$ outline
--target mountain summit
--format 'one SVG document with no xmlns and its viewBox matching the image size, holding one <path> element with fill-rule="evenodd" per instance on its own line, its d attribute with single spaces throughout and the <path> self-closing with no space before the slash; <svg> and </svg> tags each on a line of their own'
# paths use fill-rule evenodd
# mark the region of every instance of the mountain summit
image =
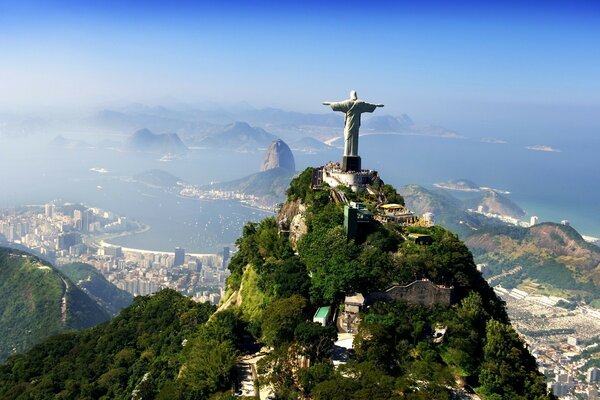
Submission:
<svg viewBox="0 0 600 400">
<path fill-rule="evenodd" d="M 186 152 L 188 150 L 177 134 L 173 133 L 155 134 L 148 129 L 140 129 L 133 134 L 125 143 L 126 150 L 142 152 L 159 153 L 163 154 L 168 153 L 178 154 Z"/>
<path fill-rule="evenodd" d="M 240 150 L 248 151 L 266 147 L 272 141 L 277 137 L 260 128 L 251 126 L 248 123 L 239 121 L 226 126 L 216 131 L 199 141 L 198 145 L 202 147 L 210 148 Z"/>
<path fill-rule="evenodd" d="M 295 160 L 292 152 L 288 145 L 282 139 L 277 139 L 272 142 L 266 152 L 261 167 L 260 172 L 276 168 L 281 168 L 288 171 L 295 172 Z"/>
</svg>

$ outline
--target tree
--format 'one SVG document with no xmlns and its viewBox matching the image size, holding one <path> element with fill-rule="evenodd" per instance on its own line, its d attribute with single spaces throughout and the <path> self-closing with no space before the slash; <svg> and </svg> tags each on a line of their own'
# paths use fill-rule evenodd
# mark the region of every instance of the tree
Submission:
<svg viewBox="0 0 600 400">
<path fill-rule="evenodd" d="M 334 370 L 332 366 L 328 363 L 318 363 L 311 366 L 307 368 L 303 368 L 298 371 L 298 382 L 301 387 L 303 392 L 305 396 L 308 396 L 316 385 L 327 380 L 332 379 L 334 374 Z"/>
<path fill-rule="evenodd" d="M 313 322 L 302 322 L 295 328 L 294 336 L 298 344 L 301 348 L 301 353 L 308 357 L 312 363 L 323 362 L 331 357 L 335 341 L 337 338 L 337 332 L 335 327 L 331 326 L 322 326 L 321 324 Z"/>
<path fill-rule="evenodd" d="M 486 326 L 486 341 L 483 349 L 484 353 L 484 360 L 479 378 L 483 393 L 491 395 L 499 395 L 503 398 L 526 399 L 546 399 L 547 395 L 544 377 L 537 371 L 535 361 L 525 348 L 524 344 L 512 327 L 495 320 L 489 320 Z"/>
<path fill-rule="evenodd" d="M 310 293 L 312 302 L 316 304 L 330 304 L 344 292 L 353 290 L 359 286 L 363 277 L 360 272 L 364 272 L 358 260 L 360 249 L 352 241 L 348 241 L 343 231 L 343 227 L 339 225 L 328 230 L 315 230 L 309 233 L 300 241 L 299 246 L 300 257 L 305 263 L 312 276 L 312 284 Z"/>
<path fill-rule="evenodd" d="M 233 344 L 229 341 L 224 341 L 220 342 L 216 340 L 201 338 L 198 342 L 194 343 L 194 347 L 190 353 L 183 374 L 183 379 L 188 390 L 204 398 L 210 394 L 227 388 L 231 380 L 231 374 L 236 363 L 237 352 Z"/>
<path fill-rule="evenodd" d="M 263 339 L 265 343 L 272 346 L 277 346 L 292 341 L 294 336 L 294 331 L 297 325 L 304 320 L 304 311 L 307 305 L 307 300 L 303 297 L 299 295 L 294 295 L 288 298 L 276 300 L 269 304 L 265 311 L 262 323 L 262 327 Z"/>
</svg>

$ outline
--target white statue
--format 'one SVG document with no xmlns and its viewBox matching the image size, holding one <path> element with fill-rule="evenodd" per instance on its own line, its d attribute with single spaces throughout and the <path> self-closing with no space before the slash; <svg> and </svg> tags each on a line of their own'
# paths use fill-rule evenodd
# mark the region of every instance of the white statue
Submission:
<svg viewBox="0 0 600 400">
<path fill-rule="evenodd" d="M 383 107 L 383 104 L 371 104 L 358 99 L 356 91 L 352 90 L 350 94 L 350 99 L 340 102 L 324 102 L 321 104 L 331 106 L 332 110 L 346 113 L 345 121 L 344 136 L 345 143 L 344 156 L 358 156 L 358 144 L 359 130 L 361 122 L 361 114 L 365 112 L 371 113 L 378 107 Z"/>
</svg>

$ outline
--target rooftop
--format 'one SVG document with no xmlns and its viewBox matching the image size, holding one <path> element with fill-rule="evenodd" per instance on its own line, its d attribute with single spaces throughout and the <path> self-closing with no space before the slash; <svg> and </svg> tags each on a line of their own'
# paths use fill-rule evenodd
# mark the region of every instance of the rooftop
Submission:
<svg viewBox="0 0 600 400">
<path fill-rule="evenodd" d="M 326 307 L 320 307 L 315 314 L 314 318 L 325 318 L 329 315 L 330 311 L 330 307 L 328 306 L 324 306 Z"/>
</svg>

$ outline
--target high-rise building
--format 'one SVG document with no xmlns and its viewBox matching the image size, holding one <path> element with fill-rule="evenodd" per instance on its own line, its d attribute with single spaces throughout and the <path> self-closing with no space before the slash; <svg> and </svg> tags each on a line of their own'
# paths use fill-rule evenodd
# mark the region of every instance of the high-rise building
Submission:
<svg viewBox="0 0 600 400">
<path fill-rule="evenodd" d="M 223 258 L 222 267 L 223 269 L 227 268 L 230 258 L 230 248 L 227 246 L 226 245 L 223 249 Z"/>
<path fill-rule="evenodd" d="M 78 209 L 75 209 L 73 213 L 73 224 L 74 228 L 78 230 L 82 230 L 82 211 Z"/>
<path fill-rule="evenodd" d="M 539 220 L 537 216 L 532 216 L 530 219 L 530 226 L 533 226 L 538 224 L 538 220 Z"/>
<path fill-rule="evenodd" d="M 50 203 L 46 204 L 45 205 L 45 216 L 48 218 L 53 218 L 54 212 L 54 204 Z"/>
<path fill-rule="evenodd" d="M 89 226 L 93 221 L 93 214 L 91 210 L 89 209 L 85 209 L 82 213 L 82 228 L 81 228 L 83 232 L 89 232 Z"/>
<path fill-rule="evenodd" d="M 57 244 L 57 250 L 67 250 L 71 247 L 81 243 L 81 237 L 79 233 L 75 232 L 70 232 L 68 233 L 63 233 L 59 234 Z"/>
<path fill-rule="evenodd" d="M 178 247 L 176 247 L 174 253 L 174 259 L 173 266 L 180 266 L 184 264 L 185 256 L 185 249 Z"/>
<path fill-rule="evenodd" d="M 101 248 L 102 255 L 104 255 L 114 257 L 114 258 L 123 257 L 122 247 L 118 246 L 105 246 Z"/>
</svg>

